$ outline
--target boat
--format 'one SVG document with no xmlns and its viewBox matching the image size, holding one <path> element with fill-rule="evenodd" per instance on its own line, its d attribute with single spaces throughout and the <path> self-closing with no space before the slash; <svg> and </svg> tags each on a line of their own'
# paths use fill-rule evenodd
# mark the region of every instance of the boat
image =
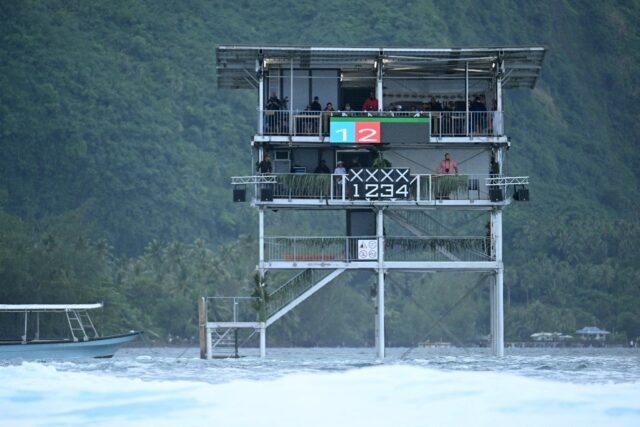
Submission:
<svg viewBox="0 0 640 427">
<path fill-rule="evenodd" d="M 0 341 L 0 360 L 9 359 L 23 359 L 28 360 L 86 358 L 110 358 L 117 352 L 120 347 L 138 338 L 142 338 L 143 331 L 131 331 L 125 334 L 109 336 L 100 336 L 96 329 L 88 311 L 104 307 L 102 303 L 92 304 L 0 304 L 0 313 L 11 313 L 24 316 L 24 325 L 19 327 L 25 332 L 19 339 Z M 41 325 L 41 316 L 52 318 L 58 317 L 58 323 L 62 322 L 70 334 L 66 337 L 42 338 L 40 333 L 46 330 L 50 331 L 54 329 Z"/>
</svg>

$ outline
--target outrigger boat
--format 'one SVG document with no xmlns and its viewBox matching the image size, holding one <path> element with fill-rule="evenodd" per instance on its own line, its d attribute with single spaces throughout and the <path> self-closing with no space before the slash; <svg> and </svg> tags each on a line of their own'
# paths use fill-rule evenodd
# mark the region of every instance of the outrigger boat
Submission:
<svg viewBox="0 0 640 427">
<path fill-rule="evenodd" d="M 19 340 L 7 341 L 0 341 L 0 359 L 57 359 L 80 358 L 111 358 L 121 346 L 143 335 L 141 331 L 133 331 L 120 335 L 101 337 L 98 333 L 87 311 L 103 307 L 102 302 L 94 304 L 0 304 L 0 313 L 7 313 L 24 314 L 24 333 Z M 40 315 L 44 313 L 59 313 L 66 317 L 65 328 L 67 324 L 71 336 L 57 339 L 41 339 Z M 29 318 L 35 317 L 35 324 L 29 324 Z M 32 338 L 29 337 L 30 326 L 32 331 Z"/>
</svg>

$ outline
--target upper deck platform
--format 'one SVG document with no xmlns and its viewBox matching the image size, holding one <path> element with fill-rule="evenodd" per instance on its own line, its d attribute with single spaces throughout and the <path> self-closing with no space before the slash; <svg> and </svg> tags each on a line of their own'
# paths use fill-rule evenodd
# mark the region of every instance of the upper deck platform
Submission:
<svg viewBox="0 0 640 427">
<path fill-rule="evenodd" d="M 256 89 L 258 93 L 257 131 L 253 143 L 282 143 L 299 145 L 334 142 L 333 124 L 338 116 L 360 120 L 364 116 L 391 122 L 413 117 L 429 121 L 428 131 L 419 143 L 506 143 L 503 126 L 502 89 L 533 88 L 540 73 L 545 52 L 544 46 L 448 49 L 412 48 L 363 48 L 220 46 L 216 49 L 218 88 Z"/>
<path fill-rule="evenodd" d="M 363 168 L 351 170 L 347 175 L 331 174 L 274 174 L 237 177 L 232 177 L 231 183 L 236 189 L 234 201 L 245 201 L 247 197 L 247 189 L 250 190 L 249 199 L 254 206 L 269 208 L 283 208 L 320 210 L 325 209 L 358 209 L 374 207 L 405 209 L 446 208 L 489 209 L 510 204 L 513 199 L 519 200 L 518 189 L 528 187 L 529 181 L 528 177 L 509 177 L 493 175 L 436 175 L 424 174 L 410 175 L 409 169 L 386 168 L 382 169 Z"/>
</svg>

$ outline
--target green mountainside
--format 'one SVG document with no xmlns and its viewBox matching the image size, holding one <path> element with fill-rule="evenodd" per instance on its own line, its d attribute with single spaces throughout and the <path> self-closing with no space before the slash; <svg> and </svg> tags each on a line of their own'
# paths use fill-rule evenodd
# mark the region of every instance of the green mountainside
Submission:
<svg viewBox="0 0 640 427">
<path fill-rule="evenodd" d="M 505 127 L 512 140 L 508 173 L 530 176 L 532 201 L 505 209 L 506 338 L 522 339 L 539 330 L 570 332 L 591 323 L 615 332 L 620 340 L 640 336 L 640 198 L 640 125 L 638 121 L 640 90 L 640 1 L 581 2 L 577 1 L 404 1 L 201 1 L 23 1 L 0 3 L 0 303 L 106 301 L 104 325 L 107 330 L 145 328 L 156 338 L 195 336 L 197 296 L 250 294 L 255 263 L 256 213 L 246 204 L 232 204 L 229 177 L 251 173 L 249 142 L 256 125 L 257 94 L 249 91 L 218 91 L 215 82 L 215 44 L 433 47 L 539 45 L 549 47 L 536 89 L 506 92 Z M 488 297 L 481 290 L 449 316 L 447 309 L 470 287 L 448 287 L 454 281 L 472 282 L 460 276 L 414 278 L 399 277 L 389 286 L 388 333 L 392 345 L 408 345 L 444 334 L 439 318 L 456 334 L 469 339 L 488 332 Z M 287 316 L 269 337 L 279 344 L 314 345 L 365 345 L 372 341 L 373 308 L 369 298 L 368 275 L 363 273 L 340 280 Z M 0 320 L 0 331 L 12 329 Z"/>
</svg>

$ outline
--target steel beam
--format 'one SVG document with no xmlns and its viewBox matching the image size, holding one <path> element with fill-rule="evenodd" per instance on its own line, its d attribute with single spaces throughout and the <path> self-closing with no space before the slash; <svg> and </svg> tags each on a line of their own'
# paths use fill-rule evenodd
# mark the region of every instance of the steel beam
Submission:
<svg viewBox="0 0 640 427">
<path fill-rule="evenodd" d="M 384 211 L 380 208 L 377 213 L 377 228 L 378 250 L 378 268 L 377 301 L 377 328 L 376 326 L 377 337 L 376 341 L 377 345 L 377 356 L 379 359 L 383 359 L 385 355 L 385 319 L 384 278 Z"/>
<path fill-rule="evenodd" d="M 491 230 L 494 253 L 495 260 L 497 265 L 495 271 L 493 307 L 492 313 L 495 317 L 494 328 L 495 346 L 493 350 L 495 356 L 501 357 L 504 356 L 504 323 L 503 300 L 503 272 L 504 270 L 502 260 L 502 211 L 496 208 L 491 214 Z"/>
<path fill-rule="evenodd" d="M 259 327 L 260 335 L 260 357 L 265 359 L 266 355 L 266 326 L 264 322 L 262 322 L 260 328 Z"/>
</svg>

